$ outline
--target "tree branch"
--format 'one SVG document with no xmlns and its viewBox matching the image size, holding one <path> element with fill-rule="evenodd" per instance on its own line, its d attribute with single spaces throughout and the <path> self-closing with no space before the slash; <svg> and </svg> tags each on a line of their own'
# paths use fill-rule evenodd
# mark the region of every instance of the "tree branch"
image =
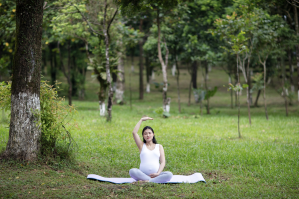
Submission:
<svg viewBox="0 0 299 199">
<path fill-rule="evenodd" d="M 118 6 L 112 18 L 109 22 L 107 29 L 107 32 L 109 32 L 110 26 L 112 23 L 118 11 Z"/>
<path fill-rule="evenodd" d="M 88 23 L 89 27 L 92 31 L 93 32 L 97 35 L 103 35 L 101 33 L 93 29 L 90 23 L 87 19 L 79 9 L 76 5 L 72 4 L 72 6 L 74 6 L 78 11 L 82 17 L 84 21 L 86 21 Z"/>
</svg>

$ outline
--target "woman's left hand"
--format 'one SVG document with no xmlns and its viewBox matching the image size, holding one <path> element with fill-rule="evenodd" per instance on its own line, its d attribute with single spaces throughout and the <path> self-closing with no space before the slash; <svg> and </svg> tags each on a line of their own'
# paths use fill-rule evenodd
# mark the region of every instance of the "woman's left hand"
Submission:
<svg viewBox="0 0 299 199">
<path fill-rule="evenodd" d="M 155 178 L 155 177 L 159 176 L 159 173 L 153 173 L 149 175 L 151 178 Z"/>
</svg>

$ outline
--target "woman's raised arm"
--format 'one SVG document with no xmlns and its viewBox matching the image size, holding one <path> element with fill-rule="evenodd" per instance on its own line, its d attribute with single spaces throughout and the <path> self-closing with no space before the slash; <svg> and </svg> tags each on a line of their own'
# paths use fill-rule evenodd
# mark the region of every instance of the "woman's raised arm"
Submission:
<svg viewBox="0 0 299 199">
<path fill-rule="evenodd" d="M 152 118 L 148 117 L 144 117 L 142 118 L 141 118 L 134 128 L 132 134 L 133 132 L 133 136 L 136 144 L 139 149 L 140 153 L 141 152 L 143 145 L 143 143 L 138 134 L 138 131 L 142 122 L 148 120 L 153 120 Z"/>
</svg>

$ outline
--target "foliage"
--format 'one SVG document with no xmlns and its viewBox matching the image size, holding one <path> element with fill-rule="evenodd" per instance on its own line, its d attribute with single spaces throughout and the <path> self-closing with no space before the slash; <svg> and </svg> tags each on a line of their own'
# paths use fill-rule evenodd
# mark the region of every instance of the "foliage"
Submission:
<svg viewBox="0 0 299 199">
<path fill-rule="evenodd" d="M 253 92 L 254 90 L 258 90 L 256 91 L 263 89 L 264 87 L 263 77 L 263 73 L 256 73 L 253 77 L 252 75 L 253 85 L 250 92 Z"/>
<path fill-rule="evenodd" d="M 229 82 L 229 86 L 228 90 L 232 90 L 236 92 L 242 91 L 244 89 L 242 88 L 246 88 L 249 86 L 246 84 L 240 85 L 242 84 L 238 83 L 235 85 L 234 85 L 230 83 Z"/>
<path fill-rule="evenodd" d="M 76 111 L 74 107 L 72 106 L 65 105 L 64 98 L 59 98 L 57 92 L 57 88 L 58 90 L 60 85 L 56 84 L 54 89 L 53 86 L 48 85 L 46 81 L 41 81 L 40 92 L 40 113 L 35 114 L 40 114 L 41 118 L 41 129 L 42 133 L 40 142 L 41 144 L 41 154 L 44 156 L 52 156 L 62 158 L 70 158 L 73 150 L 75 146 L 74 140 L 69 132 L 66 128 L 70 126 L 78 127 L 76 123 L 72 122 L 72 118 Z M 11 82 L 6 83 L 2 82 L 0 85 L 0 108 L 6 110 L 10 110 L 11 106 Z"/>
<path fill-rule="evenodd" d="M 170 117 L 170 113 L 164 111 L 163 107 L 160 107 L 156 109 L 155 108 L 154 113 L 155 113 L 161 116 L 162 117 L 166 118 Z"/>
</svg>

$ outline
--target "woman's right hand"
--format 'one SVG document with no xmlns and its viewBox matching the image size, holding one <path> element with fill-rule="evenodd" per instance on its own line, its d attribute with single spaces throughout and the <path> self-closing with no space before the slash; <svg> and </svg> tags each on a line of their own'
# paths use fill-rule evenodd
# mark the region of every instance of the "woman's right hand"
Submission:
<svg viewBox="0 0 299 199">
<path fill-rule="evenodd" d="M 153 118 L 149 117 L 144 117 L 140 119 L 142 120 L 140 121 L 153 120 Z"/>
</svg>

